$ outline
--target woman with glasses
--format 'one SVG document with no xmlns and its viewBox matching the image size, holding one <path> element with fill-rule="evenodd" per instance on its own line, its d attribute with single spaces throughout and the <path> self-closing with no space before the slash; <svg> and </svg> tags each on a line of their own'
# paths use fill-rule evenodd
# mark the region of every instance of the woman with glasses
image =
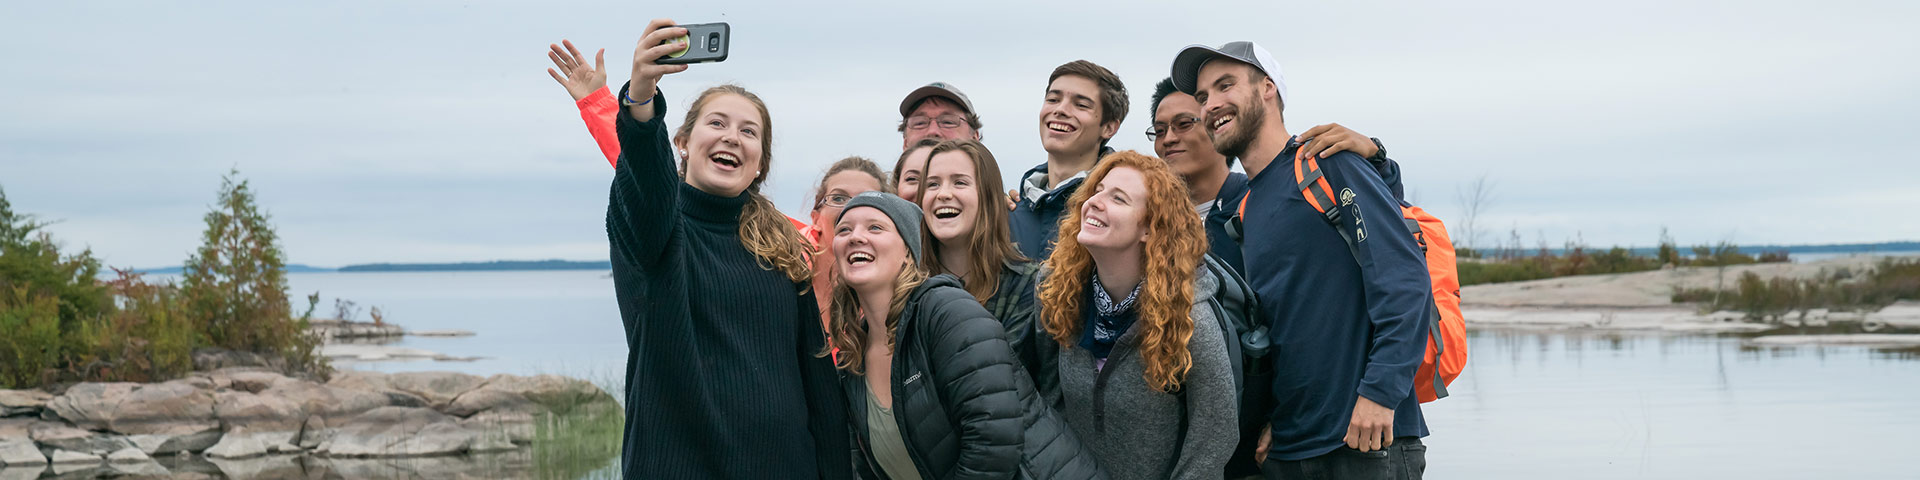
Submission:
<svg viewBox="0 0 1920 480">
<path fill-rule="evenodd" d="M 890 192 L 885 183 L 886 176 L 873 161 L 863 157 L 854 156 L 838 160 L 826 170 L 814 192 L 813 206 L 810 216 L 811 224 L 801 229 L 801 235 L 813 244 L 812 270 L 813 274 L 811 283 L 824 326 L 827 316 L 833 278 L 834 256 L 830 239 L 833 223 L 853 196 L 870 191 Z"/>
</svg>

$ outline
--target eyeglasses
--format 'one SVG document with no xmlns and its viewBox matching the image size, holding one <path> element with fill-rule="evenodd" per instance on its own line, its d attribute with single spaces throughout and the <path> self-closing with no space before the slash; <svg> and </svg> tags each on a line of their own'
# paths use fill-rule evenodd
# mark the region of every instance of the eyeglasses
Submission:
<svg viewBox="0 0 1920 480">
<path fill-rule="evenodd" d="M 909 117 L 906 122 L 907 128 L 913 130 L 925 130 L 937 124 L 940 129 L 957 129 L 966 124 L 965 119 L 958 115 L 947 114 L 934 118 L 918 115 Z"/>
<path fill-rule="evenodd" d="M 1157 141 L 1157 139 L 1165 135 L 1170 131 L 1174 133 L 1183 133 L 1189 130 L 1199 122 L 1197 118 L 1190 116 L 1181 116 L 1174 119 L 1171 127 L 1166 123 L 1153 123 L 1149 129 L 1145 132 L 1150 141 Z"/>
<path fill-rule="evenodd" d="M 816 204 L 816 208 L 827 207 L 839 208 L 844 207 L 851 201 L 852 197 L 844 194 L 829 194 L 823 198 Z"/>
</svg>

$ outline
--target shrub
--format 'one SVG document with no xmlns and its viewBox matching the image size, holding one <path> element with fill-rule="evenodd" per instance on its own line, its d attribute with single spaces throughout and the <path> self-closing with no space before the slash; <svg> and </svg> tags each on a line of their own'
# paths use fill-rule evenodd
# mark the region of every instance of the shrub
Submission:
<svg viewBox="0 0 1920 480">
<path fill-rule="evenodd" d="M 233 171 L 225 176 L 215 206 L 204 218 L 207 226 L 202 247 L 184 264 L 182 290 L 187 312 L 210 345 L 233 350 L 278 356 L 292 372 L 309 372 L 325 376 L 327 368 L 317 353 L 318 341 L 305 333 L 306 319 L 292 319 L 288 300 L 283 255 L 267 216 L 256 207 L 248 181 L 236 181 L 239 172 Z"/>
</svg>

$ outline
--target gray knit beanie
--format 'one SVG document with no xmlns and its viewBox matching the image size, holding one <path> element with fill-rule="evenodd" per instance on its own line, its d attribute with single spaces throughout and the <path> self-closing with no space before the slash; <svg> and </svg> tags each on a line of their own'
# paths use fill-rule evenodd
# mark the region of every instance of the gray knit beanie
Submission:
<svg viewBox="0 0 1920 480">
<path fill-rule="evenodd" d="M 920 207 L 893 194 L 874 191 L 868 191 L 855 196 L 842 208 L 841 217 L 856 208 L 869 207 L 879 210 L 893 221 L 898 232 L 909 250 L 910 254 L 917 264 L 922 257 L 922 245 L 921 232 L 922 212 Z M 840 220 L 836 218 L 836 224 Z"/>
</svg>

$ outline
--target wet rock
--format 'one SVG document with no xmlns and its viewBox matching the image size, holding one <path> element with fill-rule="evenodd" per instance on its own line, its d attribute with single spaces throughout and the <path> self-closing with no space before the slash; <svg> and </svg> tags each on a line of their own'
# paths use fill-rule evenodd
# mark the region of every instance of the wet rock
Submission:
<svg viewBox="0 0 1920 480">
<path fill-rule="evenodd" d="M 140 384 L 125 382 L 114 383 L 83 383 L 72 386 L 62 395 L 55 397 L 46 404 L 46 408 L 62 419 L 82 429 L 105 430 L 116 412 L 118 405 Z"/>
<path fill-rule="evenodd" d="M 314 449 L 333 436 L 333 431 L 327 427 L 324 417 L 317 416 L 309 416 L 304 424 L 295 444 L 302 449 Z"/>
<path fill-rule="evenodd" d="M 54 396 L 50 394 L 36 390 L 0 390 L 0 417 L 21 416 L 36 416 Z"/>
<path fill-rule="evenodd" d="M 19 465 L 13 466 L 0 465 L 0 480 L 36 480 L 49 469 L 44 463 L 39 465 L 33 465 L 23 466 Z"/>
<path fill-rule="evenodd" d="M 151 461 L 152 459 L 138 448 L 126 448 L 108 454 L 106 458 L 109 463 L 135 463 Z"/>
<path fill-rule="evenodd" d="M 218 443 L 204 452 L 208 458 L 246 458 L 259 456 L 267 454 L 271 444 L 263 441 L 259 438 L 248 434 L 244 428 L 231 428 Z"/>
<path fill-rule="evenodd" d="M 478 413 L 469 418 L 461 420 L 461 423 L 492 435 L 499 435 L 511 443 L 524 445 L 532 442 L 535 434 L 534 414 L 526 412 L 502 411 L 495 410 Z"/>
<path fill-rule="evenodd" d="M 221 431 L 217 427 L 205 431 L 182 434 L 153 434 L 131 435 L 127 436 L 128 440 L 143 452 L 149 455 L 167 455 L 185 452 L 200 452 L 216 444 L 222 437 Z"/>
<path fill-rule="evenodd" d="M 49 456 L 52 464 L 97 464 L 102 462 L 102 456 L 61 449 L 54 449 Z"/>
<path fill-rule="evenodd" d="M 408 372 L 389 375 L 386 379 L 393 389 L 416 395 L 426 400 L 429 406 L 436 409 L 444 408 L 459 396 L 480 386 L 486 382 L 484 378 L 472 375 L 452 372 Z"/>
<path fill-rule="evenodd" d="M 209 462 L 216 466 L 220 473 L 229 479 L 274 479 L 297 478 L 319 478 L 309 477 L 304 472 L 298 456 L 286 455 L 269 455 L 242 459 L 210 458 Z"/>
<path fill-rule="evenodd" d="M 528 399 L 549 409 L 564 409 L 583 404 L 604 401 L 613 401 L 613 397 L 590 382 L 556 375 L 521 376 L 505 374 L 491 376 L 481 388 L 517 393 Z"/>
<path fill-rule="evenodd" d="M 274 395 L 259 395 L 242 391 L 223 391 L 215 395 L 215 406 L 219 420 L 229 427 L 228 437 L 238 434 L 251 435 L 267 445 L 294 443 L 309 415 L 300 401 Z M 236 379 L 236 385 L 242 383 Z"/>
<path fill-rule="evenodd" d="M 372 392 L 334 388 L 311 382 L 289 379 L 275 383 L 269 388 L 258 394 L 264 396 L 270 396 L 287 399 L 298 402 L 307 414 L 316 414 L 338 419 L 388 405 L 387 396 Z"/>
<path fill-rule="evenodd" d="M 481 431 L 459 424 L 455 418 L 429 409 L 398 407 L 384 407 L 361 414 L 335 426 L 333 438 L 320 446 L 328 455 L 346 457 L 385 457 L 447 455 L 470 451 L 478 444 L 484 446 Z"/>
<path fill-rule="evenodd" d="M 468 417 L 480 412 L 493 410 L 530 412 L 545 411 L 521 394 L 503 390 L 481 388 L 461 395 L 441 411 L 454 416 Z"/>
<path fill-rule="evenodd" d="M 44 448 L 86 453 L 97 457 L 122 449 L 135 447 L 126 437 L 110 434 L 84 430 L 53 422 L 37 422 L 28 427 L 29 438 Z"/>
<path fill-rule="evenodd" d="M 49 460 L 32 442 L 23 438 L 8 438 L 0 437 L 0 466 L 11 466 L 15 467 L 47 464 Z"/>
</svg>

